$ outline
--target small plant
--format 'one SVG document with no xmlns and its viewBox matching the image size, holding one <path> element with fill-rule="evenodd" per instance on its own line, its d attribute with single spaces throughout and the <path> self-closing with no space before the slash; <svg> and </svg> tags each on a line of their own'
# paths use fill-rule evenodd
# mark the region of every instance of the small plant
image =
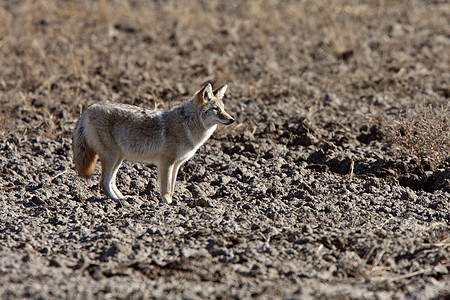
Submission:
<svg viewBox="0 0 450 300">
<path fill-rule="evenodd" d="M 438 165 L 450 158 L 450 132 L 449 128 L 450 116 L 450 103 L 439 107 L 435 107 L 431 105 L 420 105 L 408 110 L 400 111 L 396 120 L 392 120 L 388 123 L 385 119 L 384 126 L 385 132 L 389 140 L 400 146 L 406 154 L 415 156 L 421 161 L 427 161 L 431 160 L 434 164 Z"/>
</svg>

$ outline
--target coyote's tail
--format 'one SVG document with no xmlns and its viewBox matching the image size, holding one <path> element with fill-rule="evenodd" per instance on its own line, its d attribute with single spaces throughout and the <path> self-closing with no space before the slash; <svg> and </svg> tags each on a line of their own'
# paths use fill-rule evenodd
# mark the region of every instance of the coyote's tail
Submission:
<svg viewBox="0 0 450 300">
<path fill-rule="evenodd" d="M 80 176 L 88 176 L 92 174 L 95 168 L 97 159 L 97 154 L 87 143 L 85 130 L 84 119 L 88 116 L 85 114 L 83 114 L 77 123 L 73 136 L 73 162 L 77 171 Z"/>
</svg>

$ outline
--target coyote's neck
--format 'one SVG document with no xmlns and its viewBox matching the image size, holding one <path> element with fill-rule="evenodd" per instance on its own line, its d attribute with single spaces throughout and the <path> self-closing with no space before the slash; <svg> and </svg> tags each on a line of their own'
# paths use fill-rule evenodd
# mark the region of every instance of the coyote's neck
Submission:
<svg viewBox="0 0 450 300">
<path fill-rule="evenodd" d="M 209 126 L 205 124 L 196 107 L 195 106 L 194 100 L 189 100 L 181 105 L 180 107 L 181 111 L 181 115 L 183 116 L 184 125 L 196 130 L 198 130 L 203 129 L 205 132 L 212 128 L 214 126 Z"/>
<path fill-rule="evenodd" d="M 188 136 L 190 140 L 195 148 L 200 147 L 213 133 L 218 125 L 209 125 L 204 122 L 202 118 L 199 114 L 195 106 L 194 99 L 186 102 L 180 107 L 183 117 L 183 125 Z"/>
</svg>

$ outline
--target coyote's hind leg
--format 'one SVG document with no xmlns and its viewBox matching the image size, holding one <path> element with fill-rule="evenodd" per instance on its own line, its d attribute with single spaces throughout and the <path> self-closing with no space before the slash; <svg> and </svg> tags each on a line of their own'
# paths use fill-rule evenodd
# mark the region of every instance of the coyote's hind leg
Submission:
<svg viewBox="0 0 450 300">
<path fill-rule="evenodd" d="M 123 159 L 117 154 L 112 154 L 107 156 L 103 156 L 100 158 L 102 167 L 101 185 L 103 189 L 107 196 L 115 200 L 118 200 L 124 197 L 123 196 L 118 189 L 115 182 L 117 172 L 121 164 Z"/>
<path fill-rule="evenodd" d="M 112 188 L 114 192 L 119 199 L 124 199 L 124 197 L 122 193 L 119 190 L 116 185 L 116 176 L 119 168 L 123 161 L 123 159 L 121 158 L 119 158 L 114 166 L 114 168 L 112 172 L 111 182 L 112 184 Z"/>
</svg>

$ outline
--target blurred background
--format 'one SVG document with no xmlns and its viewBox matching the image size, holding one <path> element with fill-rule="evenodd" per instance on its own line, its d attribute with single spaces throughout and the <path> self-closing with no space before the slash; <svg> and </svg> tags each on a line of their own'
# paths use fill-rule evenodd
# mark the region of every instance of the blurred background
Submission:
<svg viewBox="0 0 450 300">
<path fill-rule="evenodd" d="M 366 1 L 281 1 L 269 0 L 243 1 L 66 1 L 60 0 L 38 1 L 0 1 L 0 95 L 2 128 L 22 131 L 39 129 L 49 135 L 69 135 L 70 130 L 63 125 L 76 119 L 84 106 L 95 102 L 116 101 L 149 107 L 164 107 L 192 94 L 208 81 L 214 84 L 229 83 L 228 93 L 242 123 L 254 117 L 239 110 L 239 104 L 250 100 L 262 107 L 267 104 L 286 103 L 294 108 L 311 112 L 326 95 L 337 95 L 342 111 L 351 113 L 362 104 L 362 114 L 378 112 L 424 100 L 435 104 L 449 99 L 450 62 L 450 9 L 448 1 L 404 1 L 388 0 Z"/>
</svg>

